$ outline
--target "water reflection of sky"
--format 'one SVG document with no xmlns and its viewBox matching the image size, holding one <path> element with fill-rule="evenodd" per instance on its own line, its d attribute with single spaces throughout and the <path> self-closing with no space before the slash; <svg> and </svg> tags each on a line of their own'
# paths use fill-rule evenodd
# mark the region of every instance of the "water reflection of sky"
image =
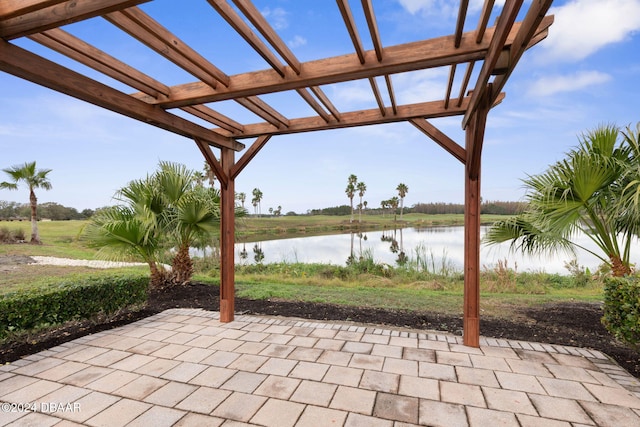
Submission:
<svg viewBox="0 0 640 427">
<path fill-rule="evenodd" d="M 464 255 L 464 227 L 431 227 L 433 228 L 392 230 L 368 232 L 361 234 L 340 234 L 282 239 L 257 242 L 236 243 L 236 263 L 255 263 L 256 252 L 264 254 L 263 263 L 287 262 L 318 263 L 328 263 L 336 265 L 344 265 L 352 252 L 357 256 L 363 251 L 370 254 L 376 262 L 395 265 L 399 254 L 392 252 L 389 238 L 393 238 L 403 249 L 409 259 L 417 259 L 416 250 L 420 250 L 438 266 L 444 261 L 458 271 L 462 271 Z M 561 253 L 552 256 L 527 257 L 510 252 L 507 244 L 495 246 L 482 246 L 480 260 L 482 267 L 493 268 L 500 261 L 506 260 L 510 268 L 516 267 L 519 272 L 528 271 L 567 274 L 565 263 L 573 258 L 570 254 Z M 600 263 L 598 258 L 581 250 L 577 257 L 579 264 L 594 271 Z M 575 239 L 579 244 L 591 248 L 595 247 L 585 235 Z M 247 258 L 240 257 L 244 248 Z M 482 227 L 481 236 L 487 228 Z"/>
</svg>

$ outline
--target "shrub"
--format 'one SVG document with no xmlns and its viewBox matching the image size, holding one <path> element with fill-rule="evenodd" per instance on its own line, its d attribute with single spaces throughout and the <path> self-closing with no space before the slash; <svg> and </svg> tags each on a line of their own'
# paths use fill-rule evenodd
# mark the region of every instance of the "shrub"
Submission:
<svg viewBox="0 0 640 427">
<path fill-rule="evenodd" d="M 14 243 L 25 240 L 25 235 L 23 230 L 19 228 L 12 230 L 7 227 L 0 227 L 0 242 L 5 243 Z"/>
<path fill-rule="evenodd" d="M 629 277 L 609 277 L 605 279 L 605 294 L 604 315 L 602 321 L 606 328 L 617 338 L 637 348 L 640 346 L 640 277 L 627 276 Z"/>
<path fill-rule="evenodd" d="M 129 275 L 102 277 L 88 277 L 55 284 L 27 292 L 19 292 L 11 293 L 0 296 L 0 338 L 4 338 L 11 332 L 47 326 L 75 319 L 84 319 L 100 313 L 107 314 L 112 314 L 123 308 L 145 302 L 147 297 L 149 278 L 145 275 Z"/>
</svg>

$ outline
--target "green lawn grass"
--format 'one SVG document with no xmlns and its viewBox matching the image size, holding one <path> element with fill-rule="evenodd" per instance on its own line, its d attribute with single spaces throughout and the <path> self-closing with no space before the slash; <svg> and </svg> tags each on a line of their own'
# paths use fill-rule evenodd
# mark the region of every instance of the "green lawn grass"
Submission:
<svg viewBox="0 0 640 427">
<path fill-rule="evenodd" d="M 385 272 L 375 271 L 375 265 L 347 267 L 290 263 L 280 263 L 261 267 L 237 266 L 236 285 L 238 298 L 271 298 L 413 310 L 425 310 L 448 313 L 462 313 L 463 278 L 461 273 L 450 271 L 443 275 L 430 274 L 397 268 Z M 486 270 L 481 273 L 481 307 L 485 315 L 509 315 L 516 312 L 519 307 L 542 304 L 552 301 L 578 300 L 583 301 L 600 301 L 603 297 L 602 285 L 596 280 L 579 280 L 571 276 L 561 276 L 543 273 L 516 273 L 512 271 Z M 96 250 L 88 247 L 81 237 L 81 232 L 87 221 L 39 222 L 42 245 L 20 244 L 0 244 L 0 255 L 35 255 L 95 260 Z M 19 270 L 5 270 L 0 275 L 0 292 L 27 291 L 33 287 L 49 283 L 57 277 L 67 277 L 71 275 L 109 275 L 119 270 L 98 270 L 81 267 L 21 266 Z M 276 218 L 240 218 L 237 229 L 266 234 L 273 233 L 277 228 L 302 230 L 335 229 L 349 222 L 349 217 L 313 216 L 288 216 Z M 435 215 L 411 214 L 404 217 L 412 225 L 455 224 L 462 219 L 462 215 Z M 208 262 L 208 268 L 196 272 L 195 280 L 218 284 L 218 270 L 214 262 Z M 0 227 L 22 227 L 27 237 L 30 233 L 30 224 L 26 222 L 0 222 Z M 371 226 L 385 226 L 381 217 L 376 217 Z M 367 223 L 371 218 L 363 218 Z"/>
</svg>

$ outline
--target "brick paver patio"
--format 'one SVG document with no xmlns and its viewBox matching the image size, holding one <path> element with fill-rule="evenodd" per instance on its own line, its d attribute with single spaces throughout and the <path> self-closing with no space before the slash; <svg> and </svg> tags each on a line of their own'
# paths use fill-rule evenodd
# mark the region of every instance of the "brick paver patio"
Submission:
<svg viewBox="0 0 640 427">
<path fill-rule="evenodd" d="M 464 347 L 459 336 L 345 323 L 313 322 L 289 318 L 238 316 L 233 323 L 219 323 L 219 313 L 202 310 L 172 309 L 132 324 L 87 336 L 0 367 L 0 425 L 67 426 L 81 425 L 98 426 L 306 426 L 383 427 L 434 426 L 518 426 L 523 427 L 640 426 L 640 382 L 598 350 L 483 338 L 479 349 Z"/>
</svg>

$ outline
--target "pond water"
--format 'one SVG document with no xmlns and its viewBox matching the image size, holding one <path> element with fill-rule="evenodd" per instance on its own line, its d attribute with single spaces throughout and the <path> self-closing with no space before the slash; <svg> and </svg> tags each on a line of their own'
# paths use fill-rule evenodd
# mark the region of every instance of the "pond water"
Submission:
<svg viewBox="0 0 640 427">
<path fill-rule="evenodd" d="M 385 263 L 393 267 L 404 262 L 432 272 L 461 272 L 463 268 L 464 250 L 464 226 L 452 226 L 450 227 L 410 228 L 391 230 L 290 238 L 253 242 L 241 242 L 235 244 L 235 258 L 237 264 L 243 264 L 287 262 L 318 263 L 345 265 L 351 256 L 372 258 L 378 263 Z M 492 269 L 500 262 L 519 272 L 540 272 L 570 274 L 564 264 L 575 258 L 570 254 L 561 253 L 553 256 L 527 257 L 509 251 L 508 243 L 496 246 L 482 245 L 480 259 L 482 268 Z M 601 262 L 588 252 L 580 251 L 576 257 L 578 264 L 595 271 Z M 581 245 L 591 248 L 595 247 L 585 235 L 576 239 Z M 482 237 L 489 227 L 481 227 Z"/>
</svg>

